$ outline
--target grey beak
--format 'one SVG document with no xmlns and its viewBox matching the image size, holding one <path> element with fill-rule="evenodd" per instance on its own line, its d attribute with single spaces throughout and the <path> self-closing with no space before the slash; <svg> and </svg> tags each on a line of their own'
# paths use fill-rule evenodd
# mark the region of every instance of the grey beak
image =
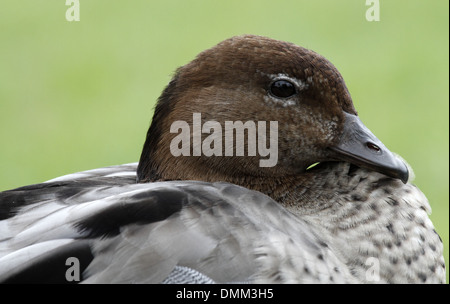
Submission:
<svg viewBox="0 0 450 304">
<path fill-rule="evenodd" d="M 392 153 L 361 121 L 358 116 L 345 113 L 345 120 L 343 134 L 338 144 L 330 149 L 336 153 L 333 156 L 336 160 L 345 161 L 352 163 L 358 166 L 370 169 L 381 173 L 393 178 L 400 179 L 403 183 L 407 183 L 409 177 L 409 173 L 406 164 Z"/>
</svg>

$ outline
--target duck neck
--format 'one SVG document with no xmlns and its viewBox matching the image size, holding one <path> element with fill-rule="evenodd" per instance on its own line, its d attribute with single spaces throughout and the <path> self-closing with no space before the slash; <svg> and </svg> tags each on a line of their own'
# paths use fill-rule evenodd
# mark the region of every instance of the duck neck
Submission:
<svg viewBox="0 0 450 304">
<path fill-rule="evenodd" d="M 302 173 L 282 175 L 278 174 L 268 175 L 257 175 L 243 174 L 239 172 L 239 168 L 229 168 L 228 166 L 214 167 L 214 164 L 207 165 L 203 162 L 199 161 L 193 162 L 186 162 L 186 159 L 174 158 L 163 162 L 150 162 L 145 167 L 143 163 L 141 169 L 145 169 L 147 178 L 139 180 L 139 182 L 150 182 L 176 180 L 195 180 L 209 182 L 226 182 L 238 185 L 265 194 L 293 212 L 298 209 L 295 213 L 302 212 L 308 212 L 309 207 L 317 209 L 313 202 L 327 202 L 326 198 L 330 196 L 333 191 L 327 191 L 326 179 L 321 170 L 316 170 L 306 171 Z M 237 174 L 228 174 L 232 171 Z"/>
<path fill-rule="evenodd" d="M 318 175 L 305 172 L 306 173 L 291 176 L 266 178 L 252 178 L 242 183 L 238 181 L 229 181 L 256 191 L 262 192 L 276 201 L 293 213 L 298 214 L 311 214 L 328 207 L 332 204 L 335 191 L 327 188 L 327 180 Z"/>
</svg>

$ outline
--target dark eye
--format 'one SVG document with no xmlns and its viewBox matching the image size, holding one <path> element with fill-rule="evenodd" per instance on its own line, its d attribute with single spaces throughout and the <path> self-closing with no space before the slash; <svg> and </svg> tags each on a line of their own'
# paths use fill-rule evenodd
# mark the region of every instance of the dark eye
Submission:
<svg viewBox="0 0 450 304">
<path fill-rule="evenodd" d="M 285 80 L 277 80 L 271 84 L 270 91 L 273 96 L 281 98 L 286 98 L 292 96 L 296 94 L 296 89 L 294 85 L 290 82 Z"/>
</svg>

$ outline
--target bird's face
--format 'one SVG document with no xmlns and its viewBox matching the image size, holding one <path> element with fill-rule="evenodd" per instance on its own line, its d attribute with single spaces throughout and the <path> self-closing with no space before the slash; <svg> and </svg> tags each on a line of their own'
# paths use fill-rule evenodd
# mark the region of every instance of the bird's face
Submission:
<svg viewBox="0 0 450 304">
<path fill-rule="evenodd" d="M 408 173 L 405 165 L 392 154 L 362 123 L 357 116 L 349 93 L 342 77 L 336 68 L 325 58 L 307 49 L 288 43 L 257 36 L 242 36 L 229 39 L 199 54 L 195 60 L 179 69 L 160 99 L 147 139 L 151 136 L 159 137 L 156 151 L 151 157 L 162 160 L 163 167 L 175 164 L 179 167 L 178 179 L 186 179 L 182 172 L 189 172 L 189 167 L 204 167 L 207 176 L 221 175 L 250 176 L 281 176 L 301 174 L 307 167 L 316 162 L 338 160 L 348 161 L 406 181 Z M 195 147 L 191 147 L 189 156 L 174 156 L 170 151 L 170 145 L 178 134 L 168 132 L 175 121 L 185 121 L 189 126 L 189 144 L 204 145 L 204 140 L 214 133 L 207 143 L 209 148 L 221 142 L 221 155 L 194 155 Z M 245 124 L 243 141 L 239 142 L 238 130 L 226 131 L 231 121 Z M 267 147 L 271 152 L 276 154 L 276 161 L 267 166 L 261 166 L 261 160 L 275 155 L 259 155 Z M 199 139 L 195 139 L 196 124 L 201 126 L 204 132 Z M 243 147 L 244 155 L 236 155 L 237 147 Z M 149 158 L 144 149 L 142 162 Z M 228 148 L 233 151 L 233 155 L 225 155 Z M 227 136 L 234 137 L 227 141 Z M 255 134 L 255 140 L 250 139 Z"/>
</svg>

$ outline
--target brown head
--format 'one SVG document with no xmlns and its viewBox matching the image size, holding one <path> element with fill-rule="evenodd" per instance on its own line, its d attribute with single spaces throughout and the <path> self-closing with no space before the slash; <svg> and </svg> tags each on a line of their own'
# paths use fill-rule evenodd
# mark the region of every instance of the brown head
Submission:
<svg viewBox="0 0 450 304">
<path fill-rule="evenodd" d="M 227 181 L 247 186 L 250 179 L 266 179 L 302 175 L 308 166 L 317 162 L 339 160 L 354 163 L 406 181 L 408 177 L 408 170 L 359 120 L 343 78 L 335 67 L 322 56 L 312 51 L 296 45 L 259 36 L 247 35 L 230 38 L 199 54 L 193 61 L 177 70 L 173 78 L 159 98 L 138 167 L 138 182 L 145 182 L 163 180 L 184 180 Z M 254 131 L 258 142 L 263 136 L 267 141 L 265 146 L 269 148 L 270 136 L 277 136 L 277 158 L 275 166 L 261 166 L 260 160 L 269 158 L 259 155 L 258 144 L 248 140 Z M 176 146 L 181 145 L 182 129 L 173 128 L 175 121 L 184 121 L 190 133 L 184 133 L 185 144 L 189 143 L 189 156 L 175 156 L 169 145 L 178 139 Z M 244 143 L 236 141 L 237 133 L 225 133 L 227 122 L 251 122 L 245 132 Z M 201 144 L 217 150 L 215 155 L 205 155 L 201 150 Z M 236 145 L 244 145 L 243 156 L 237 156 Z M 270 134 L 270 121 L 278 123 L 274 128 Z M 266 129 L 258 128 L 259 122 L 266 122 Z M 225 156 L 227 151 L 234 151 L 233 156 Z M 256 155 L 251 153 L 253 145 L 256 149 Z M 231 134 L 235 137 L 231 140 L 225 140 Z M 204 128 L 199 137 L 199 126 Z"/>
</svg>

